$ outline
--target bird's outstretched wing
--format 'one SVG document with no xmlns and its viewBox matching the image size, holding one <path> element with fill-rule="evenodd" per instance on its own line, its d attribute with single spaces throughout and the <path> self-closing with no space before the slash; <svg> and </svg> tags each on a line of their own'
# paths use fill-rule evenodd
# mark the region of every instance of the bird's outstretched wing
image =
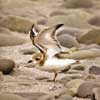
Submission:
<svg viewBox="0 0 100 100">
<path fill-rule="evenodd" d="M 34 43 L 41 47 L 45 49 L 47 54 L 48 55 L 52 56 L 61 51 L 61 46 L 56 37 L 56 30 L 60 28 L 60 27 L 64 25 L 62 24 L 58 24 L 56 25 L 55 25 L 51 27 L 47 28 L 43 30 L 37 34 L 36 35 L 36 37 L 34 39 Z M 32 27 L 31 32 L 32 30 L 31 35 L 32 33 L 35 34 L 36 33 L 35 29 L 35 27 Z"/>
</svg>

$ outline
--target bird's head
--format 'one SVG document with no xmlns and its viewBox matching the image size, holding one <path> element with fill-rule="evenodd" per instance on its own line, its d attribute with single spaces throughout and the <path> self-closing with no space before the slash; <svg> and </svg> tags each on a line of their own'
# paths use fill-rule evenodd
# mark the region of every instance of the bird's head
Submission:
<svg viewBox="0 0 100 100">
<path fill-rule="evenodd" d="M 45 61 L 44 55 L 40 52 L 38 53 L 34 53 L 32 56 L 32 60 L 34 65 L 43 65 Z"/>
</svg>

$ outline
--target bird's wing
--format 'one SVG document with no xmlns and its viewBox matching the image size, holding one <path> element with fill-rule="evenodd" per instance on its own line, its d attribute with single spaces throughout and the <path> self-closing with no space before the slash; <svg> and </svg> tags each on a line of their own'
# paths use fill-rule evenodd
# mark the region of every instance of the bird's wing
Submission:
<svg viewBox="0 0 100 100">
<path fill-rule="evenodd" d="M 47 53 L 52 53 L 52 55 L 53 55 L 59 52 L 60 50 L 61 52 L 61 46 L 59 42 L 56 37 L 56 30 L 60 28 L 60 27 L 64 25 L 62 24 L 57 24 L 59 25 L 55 25 L 51 27 L 45 29 L 38 34 L 36 38 L 36 43 L 41 46 L 45 48 L 47 51 Z"/>
</svg>

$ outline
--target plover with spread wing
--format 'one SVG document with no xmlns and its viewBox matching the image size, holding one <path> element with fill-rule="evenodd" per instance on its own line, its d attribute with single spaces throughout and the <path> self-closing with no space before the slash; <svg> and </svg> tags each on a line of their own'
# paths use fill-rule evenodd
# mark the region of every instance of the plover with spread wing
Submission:
<svg viewBox="0 0 100 100">
<path fill-rule="evenodd" d="M 35 26 L 33 25 L 30 32 L 30 37 L 33 43 L 33 45 L 39 49 L 40 53 L 37 53 L 33 54 L 32 59 L 33 62 L 36 67 L 37 68 L 41 70 L 55 73 L 55 75 L 53 79 L 53 81 L 55 81 L 58 73 L 67 68 L 71 65 L 76 63 L 80 63 L 77 60 L 65 58 L 60 58 L 54 55 L 61 53 L 61 46 L 56 37 L 56 30 L 57 30 L 62 26 L 64 25 L 62 24 L 57 24 L 59 25 L 55 25 L 51 27 L 47 28 L 40 32 L 38 32 L 35 30 Z"/>
</svg>

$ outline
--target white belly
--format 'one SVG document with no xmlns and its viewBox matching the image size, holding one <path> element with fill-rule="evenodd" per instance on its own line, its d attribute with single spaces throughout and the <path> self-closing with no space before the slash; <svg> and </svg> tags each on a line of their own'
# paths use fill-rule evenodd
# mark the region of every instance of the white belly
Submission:
<svg viewBox="0 0 100 100">
<path fill-rule="evenodd" d="M 70 65 L 76 62 L 75 60 L 71 59 L 59 59 L 54 58 L 46 60 L 45 64 L 43 66 L 39 66 L 37 67 L 38 69 L 50 72 L 60 72 L 60 71 L 65 69 L 66 68 Z"/>
</svg>

